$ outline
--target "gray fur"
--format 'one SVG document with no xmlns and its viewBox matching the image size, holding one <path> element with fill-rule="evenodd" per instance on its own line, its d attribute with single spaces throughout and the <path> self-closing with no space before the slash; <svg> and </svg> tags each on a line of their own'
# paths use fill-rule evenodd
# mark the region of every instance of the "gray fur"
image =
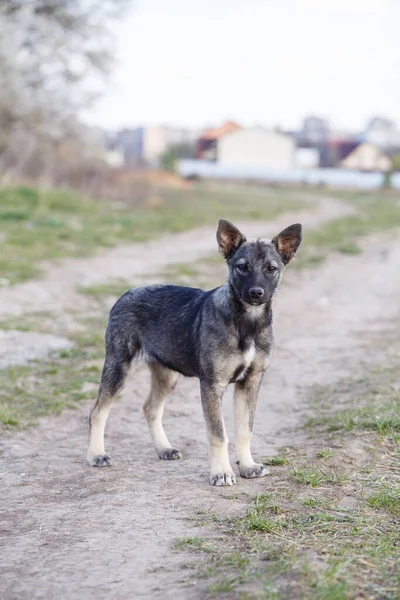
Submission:
<svg viewBox="0 0 400 600">
<path fill-rule="evenodd" d="M 272 319 L 272 298 L 278 286 L 285 266 L 293 257 L 301 241 L 301 225 L 293 225 L 271 240 L 248 240 L 237 228 L 227 221 L 220 220 L 217 233 L 218 246 L 228 264 L 228 278 L 226 284 L 208 292 L 199 289 L 165 285 L 155 285 L 131 289 L 119 299 L 110 312 L 106 335 L 106 356 L 98 398 L 90 417 L 91 428 L 88 461 L 92 466 L 105 466 L 111 462 L 104 449 L 104 429 L 112 399 L 122 389 L 131 361 L 142 360 L 148 364 L 152 373 L 152 387 L 144 411 L 158 456 L 168 460 L 180 458 L 180 452 L 169 443 L 162 426 L 162 416 L 165 400 L 172 391 L 179 374 L 189 377 L 199 377 L 203 410 L 208 435 L 211 465 L 210 480 L 213 485 L 231 485 L 236 482 L 229 460 L 227 448 L 228 442 L 222 415 L 222 403 L 223 395 L 229 383 L 235 383 L 235 439 L 240 474 L 247 478 L 264 476 L 267 472 L 266 468 L 254 462 L 249 451 L 258 394 L 263 375 L 269 363 L 273 344 Z"/>
</svg>

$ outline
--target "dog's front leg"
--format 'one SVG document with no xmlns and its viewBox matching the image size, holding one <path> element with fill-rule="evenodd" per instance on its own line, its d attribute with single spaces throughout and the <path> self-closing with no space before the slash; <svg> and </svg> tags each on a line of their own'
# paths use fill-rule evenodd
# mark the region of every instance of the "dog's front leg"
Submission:
<svg viewBox="0 0 400 600">
<path fill-rule="evenodd" d="M 210 484 L 217 486 L 233 485 L 237 482 L 229 461 L 228 448 L 228 438 L 226 434 L 222 413 L 222 399 L 227 385 L 225 384 L 201 380 L 201 393 L 203 412 L 206 424 L 209 444 L 210 466 Z"/>
<path fill-rule="evenodd" d="M 235 444 L 240 474 L 243 478 L 248 478 L 263 477 L 269 473 L 268 469 L 262 464 L 255 463 L 252 456 L 250 447 L 253 431 L 254 416 L 258 397 L 259 390 L 263 375 L 263 372 L 250 374 L 248 378 L 235 384 L 234 402 L 235 408 Z"/>
</svg>

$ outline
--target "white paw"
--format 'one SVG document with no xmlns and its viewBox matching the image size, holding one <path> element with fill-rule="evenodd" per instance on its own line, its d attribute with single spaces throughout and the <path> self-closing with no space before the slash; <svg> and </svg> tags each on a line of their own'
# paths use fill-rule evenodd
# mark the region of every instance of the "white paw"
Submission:
<svg viewBox="0 0 400 600">
<path fill-rule="evenodd" d="M 255 463 L 249 466 L 241 466 L 239 462 L 239 470 L 241 477 L 246 478 L 260 478 L 265 476 L 270 473 L 269 469 L 264 465 Z"/>
<path fill-rule="evenodd" d="M 210 476 L 210 481 L 211 485 L 218 486 L 231 486 L 235 484 L 236 484 L 236 479 L 235 474 L 231 471 L 227 473 L 211 473 Z"/>
</svg>

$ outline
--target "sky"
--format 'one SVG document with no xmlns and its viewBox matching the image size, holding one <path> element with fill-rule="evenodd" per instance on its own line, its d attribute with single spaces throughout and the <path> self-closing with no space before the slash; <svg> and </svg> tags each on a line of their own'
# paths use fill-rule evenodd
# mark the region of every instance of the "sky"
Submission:
<svg viewBox="0 0 400 600">
<path fill-rule="evenodd" d="M 217 125 L 226 120 L 234 120 L 245 126 L 260 125 L 289 129 L 298 127 L 305 115 L 314 114 L 327 118 L 335 129 L 361 130 L 371 116 L 380 115 L 394 119 L 400 126 L 400 0 L 134 0 L 132 10 L 115 28 L 118 62 L 109 82 L 106 94 L 84 118 L 91 124 L 111 129 L 147 125 L 167 125 L 197 128 Z"/>
</svg>

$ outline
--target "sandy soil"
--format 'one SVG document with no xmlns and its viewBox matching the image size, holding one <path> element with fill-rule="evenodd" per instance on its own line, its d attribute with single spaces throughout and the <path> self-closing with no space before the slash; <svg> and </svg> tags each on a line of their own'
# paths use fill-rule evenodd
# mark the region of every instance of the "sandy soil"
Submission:
<svg viewBox="0 0 400 600">
<path fill-rule="evenodd" d="M 90 469 L 85 463 L 89 402 L 58 417 L 43 418 L 39 427 L 17 435 L 5 435 L 1 443 L 0 470 L 2 485 L 0 523 L 0 596 L 6 600 L 38 598 L 155 599 L 204 599 L 203 581 L 188 583 L 184 563 L 188 558 L 173 549 L 175 538 L 212 533 L 212 524 L 194 527 L 200 510 L 231 514 L 243 513 L 251 497 L 270 488 L 274 479 L 244 480 L 239 477 L 235 488 L 212 488 L 207 481 L 208 462 L 197 380 L 181 380 L 166 408 L 165 429 L 172 442 L 182 450 L 183 460 L 169 463 L 157 459 L 140 409 L 148 392 L 148 372 L 140 369 L 128 384 L 119 402 L 113 406 L 106 435 L 106 447 L 114 459 L 112 469 Z M 382 359 L 377 352 L 368 352 L 370 337 L 400 315 L 400 243 L 392 239 L 390 244 L 377 237 L 367 241 L 362 255 L 347 258 L 332 256 L 321 268 L 301 273 L 288 269 L 286 280 L 275 302 L 275 334 L 277 343 L 275 355 L 260 394 L 253 447 L 256 458 L 275 453 L 281 445 L 300 444 L 299 418 L 308 386 L 330 382 L 353 371 L 361 361 L 371 364 Z M 155 270 L 172 261 L 185 261 L 208 253 L 214 249 L 214 232 L 205 228 L 200 236 L 187 233 L 164 240 L 129 248 L 117 249 L 90 260 L 69 262 L 49 271 L 44 280 L 1 291 L 0 312 L 5 315 L 40 309 L 64 310 L 76 300 L 74 285 L 119 276 L 126 278 Z M 313 213 L 300 215 L 307 227 L 345 211 L 341 204 L 329 200 Z M 274 223 L 253 225 L 253 230 L 245 233 L 273 233 L 300 216 L 285 215 Z M 224 403 L 228 432 L 232 434 L 231 390 Z M 129 272 L 118 272 L 121 259 L 131 265 Z M 50 289 L 57 280 L 64 293 Z M 31 289 L 28 299 L 22 294 Z"/>
</svg>

